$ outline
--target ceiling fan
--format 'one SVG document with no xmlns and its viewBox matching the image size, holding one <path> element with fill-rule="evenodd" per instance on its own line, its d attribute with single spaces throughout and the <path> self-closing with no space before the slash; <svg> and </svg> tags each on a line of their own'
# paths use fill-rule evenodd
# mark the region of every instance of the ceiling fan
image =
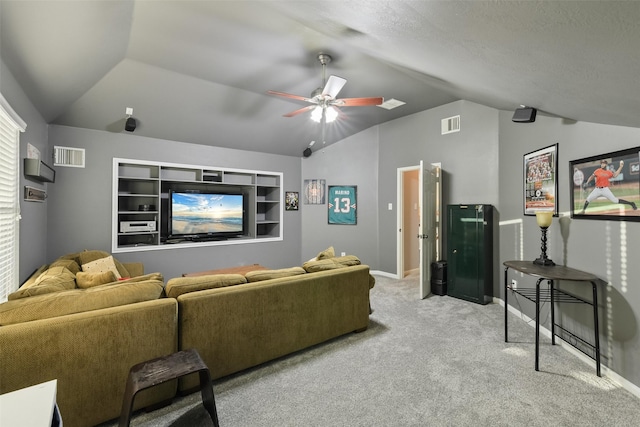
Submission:
<svg viewBox="0 0 640 427">
<path fill-rule="evenodd" d="M 292 117 L 306 112 L 311 111 L 311 119 L 317 122 L 328 123 L 333 121 L 339 116 L 344 115 L 339 107 L 377 106 L 383 103 L 384 99 L 380 97 L 350 98 L 336 98 L 341 89 L 342 89 L 348 80 L 334 75 L 332 75 L 326 81 L 326 65 L 333 60 L 331 56 L 325 53 L 320 53 L 317 57 L 322 66 L 322 86 L 314 90 L 309 97 L 300 96 L 287 93 L 269 90 L 268 94 L 310 103 L 310 105 L 283 115 L 286 117 Z"/>
</svg>

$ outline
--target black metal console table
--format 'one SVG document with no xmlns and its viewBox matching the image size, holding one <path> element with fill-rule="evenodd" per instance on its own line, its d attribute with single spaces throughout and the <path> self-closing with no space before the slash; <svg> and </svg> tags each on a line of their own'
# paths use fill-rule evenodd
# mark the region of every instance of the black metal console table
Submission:
<svg viewBox="0 0 640 427">
<path fill-rule="evenodd" d="M 512 291 L 535 303 L 536 307 L 535 370 L 539 371 L 539 345 L 540 315 L 540 302 L 550 301 L 552 345 L 555 345 L 556 327 L 560 328 L 593 349 L 595 356 L 597 375 L 601 377 L 601 366 L 598 319 L 597 283 L 602 282 L 600 278 L 592 274 L 560 265 L 546 266 L 537 265 L 530 261 L 505 261 L 504 279 L 505 297 L 505 342 L 508 342 L 508 328 L 507 324 L 508 302 L 508 290 Z M 555 324 L 555 303 L 584 303 L 593 306 L 595 344 L 590 344 Z M 562 290 L 554 288 L 555 280 L 561 280 L 581 282 L 590 282 L 592 286 L 593 297 L 591 302 Z M 512 289 L 508 284 L 508 268 L 537 278 L 535 290 L 531 288 Z M 540 283 L 546 279 L 550 288 L 541 292 Z"/>
</svg>

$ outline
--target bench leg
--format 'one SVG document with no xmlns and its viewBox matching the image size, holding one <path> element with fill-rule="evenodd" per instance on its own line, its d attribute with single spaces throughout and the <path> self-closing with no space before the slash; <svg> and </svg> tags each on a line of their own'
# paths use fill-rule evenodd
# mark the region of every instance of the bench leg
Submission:
<svg viewBox="0 0 640 427">
<path fill-rule="evenodd" d="M 212 420 L 214 427 L 219 427 L 219 423 L 217 413 L 213 391 L 211 378 L 208 369 L 206 370 L 200 370 L 199 373 L 200 381 L 201 393 L 203 404 L 210 416 Z"/>
</svg>

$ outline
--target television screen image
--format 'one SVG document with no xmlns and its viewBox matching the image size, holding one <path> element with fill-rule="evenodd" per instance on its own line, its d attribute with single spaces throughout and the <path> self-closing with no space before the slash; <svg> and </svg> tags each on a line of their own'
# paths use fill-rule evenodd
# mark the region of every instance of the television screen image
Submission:
<svg viewBox="0 0 640 427">
<path fill-rule="evenodd" d="M 571 209 L 571 217 L 578 219 L 600 219 L 634 221 L 640 221 L 640 159 L 640 147 L 608 153 L 577 160 L 570 161 Z"/>
<path fill-rule="evenodd" d="M 174 236 L 200 236 L 204 235 L 211 236 L 236 236 L 244 234 L 244 199 L 242 194 L 230 194 L 195 192 L 170 192 L 170 214 L 169 235 Z"/>
</svg>

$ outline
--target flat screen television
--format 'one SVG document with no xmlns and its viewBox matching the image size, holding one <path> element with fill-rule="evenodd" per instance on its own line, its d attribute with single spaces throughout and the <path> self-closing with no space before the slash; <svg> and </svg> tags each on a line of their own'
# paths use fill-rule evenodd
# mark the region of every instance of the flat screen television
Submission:
<svg viewBox="0 0 640 427">
<path fill-rule="evenodd" d="M 169 238 L 189 239 L 193 240 L 202 239 L 224 239 L 230 237 L 241 236 L 245 234 L 245 199 L 243 194 L 232 194 L 204 191 L 169 191 L 169 212 L 168 230 Z"/>
</svg>

